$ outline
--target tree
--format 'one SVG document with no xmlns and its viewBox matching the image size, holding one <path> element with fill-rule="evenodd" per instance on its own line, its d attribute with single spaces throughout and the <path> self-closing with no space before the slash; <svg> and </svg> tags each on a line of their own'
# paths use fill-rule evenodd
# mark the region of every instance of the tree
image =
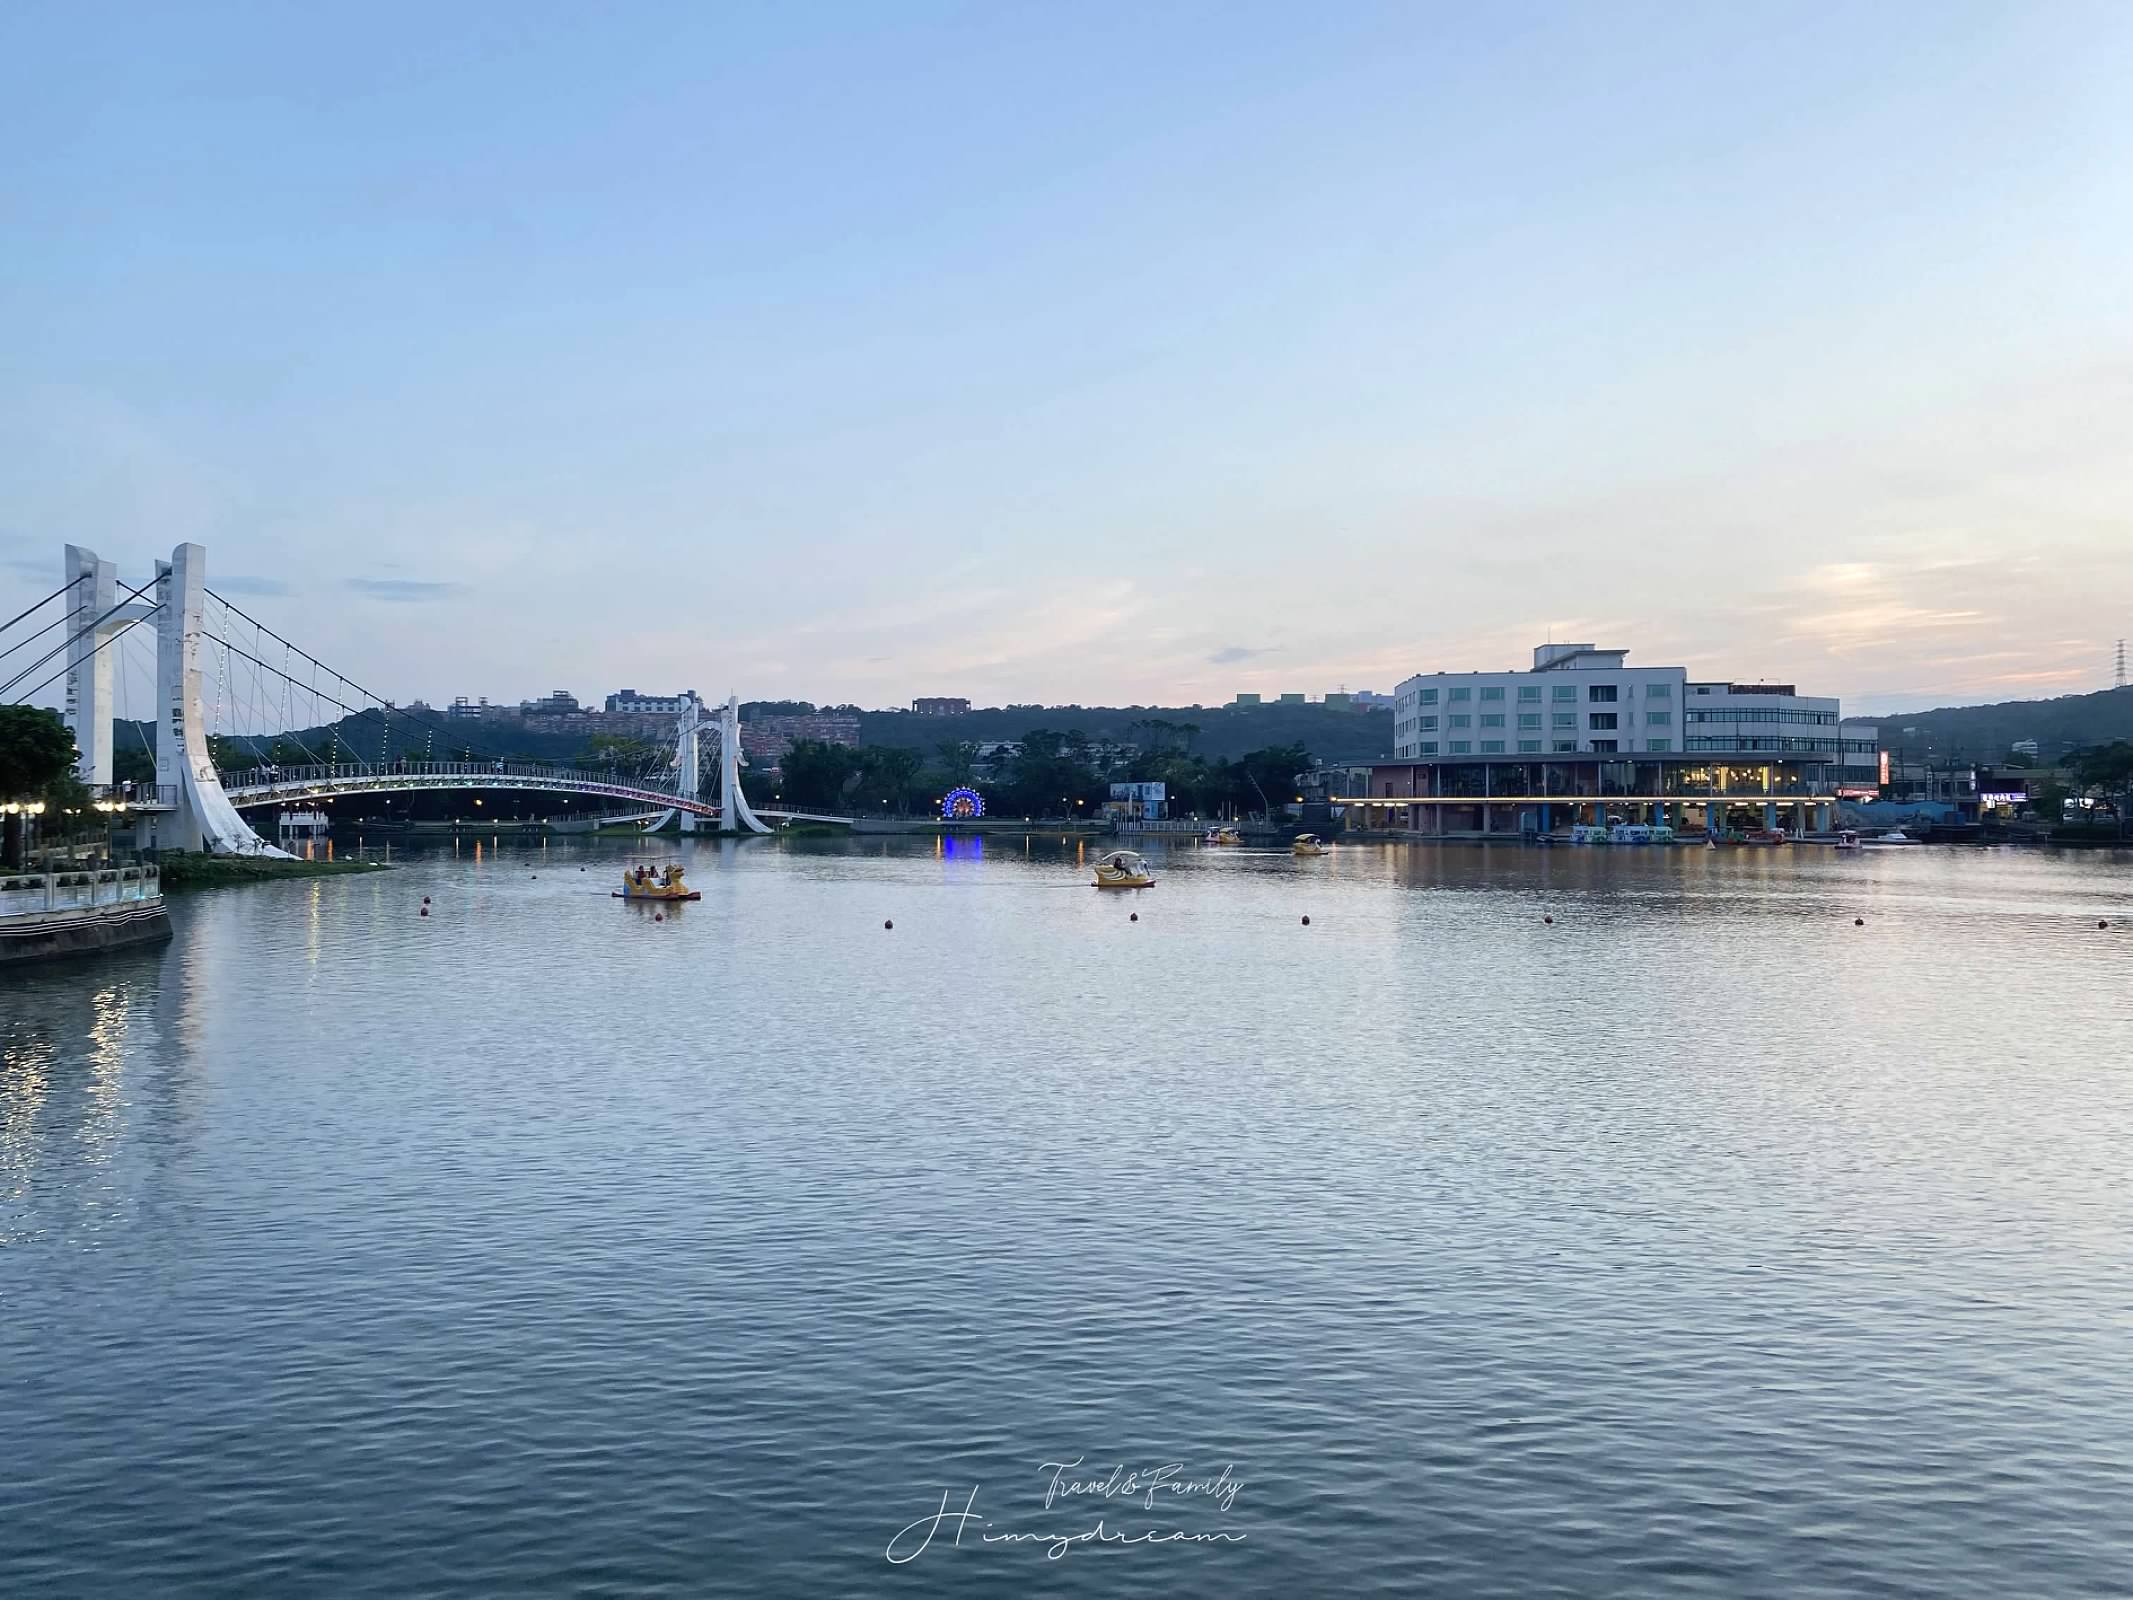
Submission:
<svg viewBox="0 0 2133 1600">
<path fill-rule="evenodd" d="M 779 789 L 787 805 L 794 808 L 834 812 L 836 807 L 849 802 L 848 790 L 856 785 L 861 775 L 860 753 L 851 747 L 814 740 L 795 740 L 779 760 L 781 779 Z"/>
<path fill-rule="evenodd" d="M 2129 808 L 2133 808 L 2133 744 L 2119 739 L 2107 745 L 2092 747 L 2075 752 L 2068 762 L 2076 782 L 2084 792 L 2100 794 L 2114 799 L 2120 833 L 2124 833 Z"/>
<path fill-rule="evenodd" d="M 129 746 L 113 750 L 112 779 L 118 783 L 153 784 L 156 777 L 155 759 L 152 751 L 139 747 Z"/>
<path fill-rule="evenodd" d="M 73 736 L 57 714 L 36 706 L 0 706 L 0 802 L 60 801 L 62 807 L 73 799 L 69 790 L 80 789 L 71 774 L 78 757 Z M 0 831 L 0 862 L 14 869 L 23 865 L 25 849 L 24 817 L 18 810 L 5 813 L 4 831 Z"/>
<path fill-rule="evenodd" d="M 58 714 L 38 707 L 14 705 L 0 707 L 0 801 L 23 801 L 41 797 L 46 789 L 74 766 L 79 757 L 73 737 Z"/>
</svg>

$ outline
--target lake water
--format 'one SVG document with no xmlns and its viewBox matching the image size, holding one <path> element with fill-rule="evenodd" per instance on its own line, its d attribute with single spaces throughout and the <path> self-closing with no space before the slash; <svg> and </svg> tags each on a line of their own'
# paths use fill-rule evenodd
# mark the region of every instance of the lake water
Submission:
<svg viewBox="0 0 2133 1600">
<path fill-rule="evenodd" d="M 1104 895 L 1056 838 L 694 846 L 699 902 L 663 919 L 607 897 L 621 853 L 603 845 L 436 849 L 387 874 L 217 892 L 182 900 L 166 952 L 0 977 L 0 1585 L 13 1595 L 1765 1595 L 2072 1596 L 2133 1594 L 2133 861 L 2000 852 L 1596 851 L 1350 846 L 1323 862 L 1236 850 L 1158 849 L 1155 890 Z M 1093 1531 L 1134 1543 L 1017 1543 Z"/>
</svg>

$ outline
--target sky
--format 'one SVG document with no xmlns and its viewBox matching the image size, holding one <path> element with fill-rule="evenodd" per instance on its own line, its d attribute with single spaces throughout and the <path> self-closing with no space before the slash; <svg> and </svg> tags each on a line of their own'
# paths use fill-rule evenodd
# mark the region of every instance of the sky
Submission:
<svg viewBox="0 0 2133 1600">
<path fill-rule="evenodd" d="M 2099 689 L 2133 611 L 2133 8 L 2122 5 L 1162 4 L 99 6 L 13 3 L 0 30 L 0 619 L 56 586 L 63 542 L 92 545 L 134 583 L 181 539 L 206 545 L 210 586 L 391 699 L 639 690 L 890 705 L 942 693 L 980 702 L 1217 704 L 1240 690 L 1390 689 L 1411 672 L 1519 667 L 1545 638 L 1588 640 L 1705 676 L 1792 681 L 1864 713 Z"/>
</svg>

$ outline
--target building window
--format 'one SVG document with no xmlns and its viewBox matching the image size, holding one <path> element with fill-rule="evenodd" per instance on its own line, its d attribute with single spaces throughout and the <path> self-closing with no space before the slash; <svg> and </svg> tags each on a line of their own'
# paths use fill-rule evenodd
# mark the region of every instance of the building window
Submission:
<svg viewBox="0 0 2133 1600">
<path fill-rule="evenodd" d="M 1501 739 L 1485 740 L 1480 742 L 1480 753 L 1487 754 L 1500 754 L 1505 752 L 1505 741 Z"/>
<path fill-rule="evenodd" d="M 1542 697 L 1540 685 L 1521 685 L 1518 689 L 1517 699 L 1522 703 L 1535 703 L 1540 701 Z"/>
<path fill-rule="evenodd" d="M 1671 711 L 1653 711 L 1647 710 L 1645 717 L 1647 727 L 1671 727 Z"/>
<path fill-rule="evenodd" d="M 1591 741 L 1591 751 L 1598 753 L 1615 753 L 1617 749 L 1617 741 L 1610 739 L 1596 739 Z"/>
<path fill-rule="evenodd" d="M 1573 753 L 1577 751 L 1577 742 L 1573 740 L 1553 740 L 1553 753 Z"/>
<path fill-rule="evenodd" d="M 1540 753 L 1542 749 L 1542 742 L 1539 738 L 1527 739 L 1523 738 L 1518 741 L 1518 752 L 1523 753 Z"/>
<path fill-rule="evenodd" d="M 1552 726 L 1559 730 L 1571 730 L 1577 728 L 1577 714 L 1573 712 L 1554 712 L 1552 716 Z"/>
<path fill-rule="evenodd" d="M 1471 752 L 1471 745 L 1469 741 L 1449 741 L 1448 748 L 1450 754 L 1466 754 Z"/>
<path fill-rule="evenodd" d="M 1539 729 L 1542 725 L 1541 713 L 1535 712 L 1520 712 L 1518 716 L 1518 728 L 1523 729 Z"/>
<path fill-rule="evenodd" d="M 1662 738 L 1647 740 L 1647 750 L 1656 753 L 1666 753 L 1671 751 L 1671 739 Z"/>
<path fill-rule="evenodd" d="M 1434 741 L 1421 741 L 1418 745 L 1418 754 L 1425 756 L 1435 756 L 1438 752 L 1438 744 Z"/>
<path fill-rule="evenodd" d="M 1454 702 L 1463 702 L 1471 699 L 1471 689 L 1467 687 L 1453 687 L 1449 690 L 1448 699 Z"/>
<path fill-rule="evenodd" d="M 1595 730 L 1616 730 L 1619 718 L 1616 713 L 1609 712 L 1605 713 L 1596 712 L 1588 714 L 1589 727 Z"/>
<path fill-rule="evenodd" d="M 1552 687 L 1551 698 L 1554 702 L 1574 702 L 1577 698 L 1576 688 L 1572 685 L 1557 685 Z"/>
<path fill-rule="evenodd" d="M 1481 714 L 1480 725 L 1485 728 L 1501 728 L 1505 726 L 1505 714 L 1501 712 Z"/>
<path fill-rule="evenodd" d="M 1436 688 L 1431 687 L 1418 690 L 1418 704 L 1437 704 L 1438 694 Z"/>
<path fill-rule="evenodd" d="M 1646 684 L 1645 693 L 1647 699 L 1671 699 L 1672 684 L 1665 682 L 1654 682 Z"/>
<path fill-rule="evenodd" d="M 1614 703 L 1617 699 L 1617 687 L 1611 684 L 1588 686 L 1588 701 L 1594 703 Z"/>
<path fill-rule="evenodd" d="M 1505 697 L 1503 686 L 1483 686 L 1480 691 L 1480 699 L 1484 701 L 1502 701 Z"/>
<path fill-rule="evenodd" d="M 1425 715 L 1418 718 L 1419 731 L 1436 731 L 1438 726 L 1438 718 L 1434 715 Z"/>
<path fill-rule="evenodd" d="M 1455 729 L 1469 728 L 1472 724 L 1471 714 L 1457 713 L 1449 716 L 1447 720 L 1449 727 Z"/>
</svg>

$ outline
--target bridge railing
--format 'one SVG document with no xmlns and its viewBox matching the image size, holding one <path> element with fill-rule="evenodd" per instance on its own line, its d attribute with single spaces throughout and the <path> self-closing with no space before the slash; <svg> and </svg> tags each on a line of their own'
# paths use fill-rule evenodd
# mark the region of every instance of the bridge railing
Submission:
<svg viewBox="0 0 2133 1600">
<path fill-rule="evenodd" d="M 502 778 L 575 783 L 600 783 L 646 792 L 674 792 L 651 778 L 631 779 L 611 769 L 587 769 L 547 764 L 493 760 L 489 761 L 350 763 L 267 766 L 217 774 L 225 789 L 299 788 L 306 785 L 399 777 L 433 779 L 458 777 L 491 779 Z"/>
<path fill-rule="evenodd" d="M 451 787 L 456 781 L 479 787 L 561 788 L 627 800 L 684 805 L 696 810 L 717 810 L 701 797 L 684 801 L 675 788 L 647 779 L 629 779 L 610 771 L 604 774 L 548 764 L 492 760 L 460 762 L 426 762 L 344 763 L 273 766 L 217 774 L 224 790 L 246 796 L 302 797 L 356 784 L 368 789 Z"/>
<path fill-rule="evenodd" d="M 88 785 L 92 801 L 99 803 L 98 809 L 116 809 L 135 806 L 143 807 L 170 808 L 176 804 L 178 786 L 141 782 Z"/>
</svg>

